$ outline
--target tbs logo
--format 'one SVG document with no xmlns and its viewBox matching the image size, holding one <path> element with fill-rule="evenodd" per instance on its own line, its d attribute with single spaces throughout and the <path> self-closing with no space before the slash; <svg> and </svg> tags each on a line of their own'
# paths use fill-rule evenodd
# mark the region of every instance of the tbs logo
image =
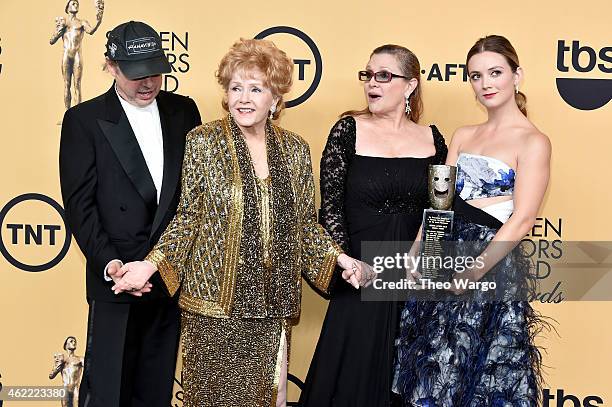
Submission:
<svg viewBox="0 0 612 407">
<path fill-rule="evenodd" d="M 603 406 L 604 401 L 601 397 L 593 395 L 586 396 L 582 399 L 574 395 L 566 394 L 563 389 L 557 389 L 556 393 L 552 393 L 550 389 L 543 389 L 543 400 L 542 407 L 594 407 Z"/>
<path fill-rule="evenodd" d="M 612 73 L 612 47 L 608 46 L 598 50 L 576 40 L 570 43 L 559 39 L 557 49 L 557 70 L 561 73 L 568 73 L 575 77 L 560 77 L 555 80 L 559 94 L 568 105 L 580 110 L 594 110 L 605 106 L 612 97 L 612 78 L 608 75 Z M 586 73 L 590 74 L 588 78 L 580 74 Z M 592 76 L 599 76 L 597 79 Z"/>
</svg>

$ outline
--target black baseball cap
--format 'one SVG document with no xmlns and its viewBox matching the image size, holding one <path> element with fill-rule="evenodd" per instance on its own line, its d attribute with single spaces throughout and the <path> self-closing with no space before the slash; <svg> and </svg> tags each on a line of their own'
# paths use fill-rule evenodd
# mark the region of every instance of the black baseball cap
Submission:
<svg viewBox="0 0 612 407">
<path fill-rule="evenodd" d="M 117 62 L 123 74 L 129 79 L 134 79 L 171 72 L 171 67 L 162 49 L 161 39 L 157 32 L 150 26 L 142 22 L 132 21 L 121 24 L 108 33 L 105 56 L 111 60 Z"/>
</svg>

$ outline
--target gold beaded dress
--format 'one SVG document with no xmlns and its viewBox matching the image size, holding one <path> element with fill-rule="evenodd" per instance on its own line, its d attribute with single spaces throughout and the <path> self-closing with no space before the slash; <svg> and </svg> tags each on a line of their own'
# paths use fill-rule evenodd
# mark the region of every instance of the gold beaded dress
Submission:
<svg viewBox="0 0 612 407">
<path fill-rule="evenodd" d="M 275 406 L 284 345 L 289 343 L 291 321 L 299 316 L 302 275 L 324 292 L 328 288 L 340 249 L 316 221 L 314 201 L 314 186 L 309 147 L 301 137 L 268 122 L 266 126 L 266 146 L 270 177 L 264 180 L 257 178 L 245 140 L 232 118 L 228 117 L 196 127 L 187 136 L 182 177 L 182 192 L 176 215 L 147 259 L 156 265 L 170 294 L 179 293 L 182 321 L 184 407 Z"/>
</svg>

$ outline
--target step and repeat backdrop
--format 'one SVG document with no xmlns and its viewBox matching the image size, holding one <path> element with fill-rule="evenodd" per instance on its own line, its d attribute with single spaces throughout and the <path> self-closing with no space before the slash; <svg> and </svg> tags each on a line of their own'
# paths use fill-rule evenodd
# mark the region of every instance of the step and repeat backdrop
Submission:
<svg viewBox="0 0 612 407">
<path fill-rule="evenodd" d="M 68 19 L 65 0 L 0 1 L 0 228 L 0 386 L 63 386 L 61 373 L 50 379 L 56 360 L 77 344 L 71 362 L 77 367 L 84 352 L 87 316 L 84 281 L 84 259 L 64 223 L 58 176 L 58 151 L 62 116 L 67 107 L 107 91 L 113 79 L 102 70 L 106 31 L 127 20 L 144 20 L 159 31 L 173 69 L 164 79 L 164 89 L 191 96 L 197 102 L 205 122 L 222 116 L 221 91 L 213 77 L 218 63 L 231 44 L 240 37 L 270 38 L 295 60 L 295 84 L 289 96 L 289 106 L 279 124 L 302 135 L 310 144 L 317 177 L 321 153 L 329 130 L 341 112 L 366 105 L 357 71 L 364 68 L 371 51 L 380 44 L 395 43 L 408 47 L 421 59 L 425 109 L 423 124 L 435 123 L 448 140 L 458 126 L 485 120 L 485 113 L 475 100 L 466 76 L 465 55 L 477 38 L 490 33 L 507 36 L 517 50 L 526 76 L 520 88 L 527 95 L 530 119 L 553 141 L 552 176 L 541 214 L 529 237 L 542 264 L 562 253 L 563 242 L 612 240 L 610 173 L 612 98 L 612 4 L 605 0 L 577 3 L 569 0 L 496 2 L 476 0 L 470 2 L 326 1 L 204 2 L 193 0 L 170 2 L 159 0 L 83 0 L 77 3 L 77 17 L 86 28 L 101 24 L 92 36 L 85 30 L 70 38 L 56 37 L 57 25 Z M 557 330 L 540 336 L 546 368 L 544 406 L 603 406 L 612 404 L 612 303 L 605 301 L 569 301 L 563 280 L 551 291 L 541 293 L 535 306 L 543 314 L 555 319 Z M 327 302 L 305 285 L 301 319 L 293 334 L 290 401 L 296 401 L 316 344 Z M 79 61 L 83 69 L 63 78 L 61 66 Z M 172 405 L 181 407 L 180 365 Z M 25 403 L 38 406 L 60 406 L 60 400 Z M 0 405 L 26 405 L 1 400 Z"/>
</svg>

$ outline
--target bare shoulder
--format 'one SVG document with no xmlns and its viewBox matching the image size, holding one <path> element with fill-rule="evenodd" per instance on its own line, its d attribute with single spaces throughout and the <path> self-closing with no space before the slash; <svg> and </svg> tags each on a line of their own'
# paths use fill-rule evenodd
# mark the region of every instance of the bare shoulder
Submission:
<svg viewBox="0 0 612 407">
<path fill-rule="evenodd" d="M 524 129 L 521 136 L 522 152 L 530 156 L 534 155 L 546 157 L 550 157 L 552 149 L 552 145 L 548 136 L 532 125 L 528 128 Z"/>
<path fill-rule="evenodd" d="M 364 114 L 358 114 L 360 115 L 344 116 L 345 117 L 349 117 L 353 119 L 356 123 L 366 123 L 370 122 L 370 115 Z"/>
<path fill-rule="evenodd" d="M 371 128 L 373 123 L 372 124 L 371 116 L 367 114 L 360 114 L 362 115 L 346 116 L 352 118 L 353 121 L 354 119 L 355 126 L 363 130 L 369 129 Z"/>
<path fill-rule="evenodd" d="M 428 125 L 418 124 L 420 123 L 415 123 L 419 132 L 426 137 L 428 137 L 430 136 L 432 132 L 432 128 Z"/>
<path fill-rule="evenodd" d="M 478 129 L 481 125 L 477 124 L 478 125 L 468 125 L 457 128 L 453 134 L 453 139 L 456 137 L 460 139 L 465 139 L 469 138 L 475 134 Z"/>
<path fill-rule="evenodd" d="M 463 144 L 469 141 L 474 135 L 480 126 L 481 125 L 468 125 L 457 128 L 453 134 L 451 140 L 451 145 L 457 149 Z"/>
</svg>

